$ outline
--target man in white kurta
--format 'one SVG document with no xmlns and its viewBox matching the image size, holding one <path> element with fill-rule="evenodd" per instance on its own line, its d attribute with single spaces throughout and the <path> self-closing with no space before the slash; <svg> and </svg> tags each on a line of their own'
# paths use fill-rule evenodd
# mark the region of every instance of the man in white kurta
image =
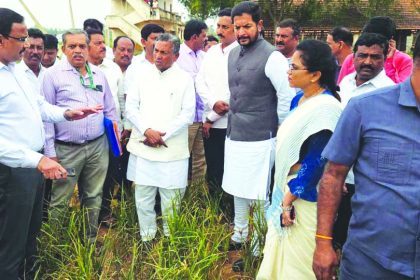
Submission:
<svg viewBox="0 0 420 280">
<path fill-rule="evenodd" d="M 174 204 L 176 210 L 180 204 L 180 200 L 185 192 L 187 184 L 189 149 L 188 151 L 188 125 L 192 123 L 195 111 L 195 91 L 192 78 L 174 63 L 178 57 L 180 41 L 176 36 L 169 34 L 163 34 L 157 38 L 154 52 L 155 66 L 143 75 L 138 77 L 137 84 L 127 95 L 126 108 L 127 117 L 134 127 L 127 148 L 130 153 L 127 175 L 128 179 L 135 182 L 135 196 L 141 236 L 143 241 L 149 241 L 154 239 L 157 230 L 156 221 L 156 214 L 154 209 L 156 193 L 159 191 L 161 199 L 161 206 L 163 217 L 163 231 L 165 236 L 169 236 L 169 230 L 167 222 L 167 216 L 171 211 Z"/>
</svg>

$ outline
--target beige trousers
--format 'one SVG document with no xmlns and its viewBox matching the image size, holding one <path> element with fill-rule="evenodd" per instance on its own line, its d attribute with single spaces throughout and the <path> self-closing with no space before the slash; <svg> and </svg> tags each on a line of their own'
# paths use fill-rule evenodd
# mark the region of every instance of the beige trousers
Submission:
<svg viewBox="0 0 420 280">
<path fill-rule="evenodd" d="M 205 159 L 204 148 L 202 133 L 202 123 L 198 122 L 194 122 L 193 124 L 189 126 L 189 150 L 191 155 L 192 169 L 191 181 L 195 181 L 204 178 L 205 173 L 207 168 Z"/>
</svg>

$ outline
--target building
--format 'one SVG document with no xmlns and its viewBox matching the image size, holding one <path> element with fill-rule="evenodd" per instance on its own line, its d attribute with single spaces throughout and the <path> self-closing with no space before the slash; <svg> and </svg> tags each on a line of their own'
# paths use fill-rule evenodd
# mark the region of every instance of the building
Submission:
<svg viewBox="0 0 420 280">
<path fill-rule="evenodd" d="M 166 31 L 177 35 L 182 39 L 184 25 L 181 20 L 181 16 L 173 12 L 173 5 L 172 0 L 111 0 L 111 13 L 106 18 L 106 25 L 110 32 L 109 37 L 111 41 L 118 36 L 125 35 L 133 39 L 137 44 L 136 48 L 141 48 L 140 42 L 141 38 L 140 31 L 143 26 L 150 23 L 154 23 L 163 27 Z"/>
</svg>

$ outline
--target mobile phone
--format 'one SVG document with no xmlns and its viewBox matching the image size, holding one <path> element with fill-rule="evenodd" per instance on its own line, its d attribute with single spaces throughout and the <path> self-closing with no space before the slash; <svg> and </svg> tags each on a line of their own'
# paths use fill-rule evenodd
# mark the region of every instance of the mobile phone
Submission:
<svg viewBox="0 0 420 280">
<path fill-rule="evenodd" d="M 75 177 L 76 175 L 76 173 L 75 168 L 66 168 L 67 173 L 67 177 Z"/>
<path fill-rule="evenodd" d="M 295 208 L 292 204 L 292 209 L 290 211 L 290 216 L 293 221 L 295 218 Z M 282 213 L 280 216 L 280 221 L 281 227 L 285 227 L 285 226 L 282 221 Z"/>
</svg>

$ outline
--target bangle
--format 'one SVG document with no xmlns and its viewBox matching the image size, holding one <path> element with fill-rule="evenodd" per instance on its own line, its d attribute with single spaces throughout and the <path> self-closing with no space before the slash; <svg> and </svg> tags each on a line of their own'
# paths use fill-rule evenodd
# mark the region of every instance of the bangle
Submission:
<svg viewBox="0 0 420 280">
<path fill-rule="evenodd" d="M 328 240 L 333 240 L 333 237 L 329 236 L 319 235 L 321 234 L 316 234 L 315 237 L 318 238 Z"/>
<path fill-rule="evenodd" d="M 293 209 L 293 205 L 292 205 L 285 207 L 283 205 L 281 206 L 283 211 L 289 212 Z"/>
</svg>

